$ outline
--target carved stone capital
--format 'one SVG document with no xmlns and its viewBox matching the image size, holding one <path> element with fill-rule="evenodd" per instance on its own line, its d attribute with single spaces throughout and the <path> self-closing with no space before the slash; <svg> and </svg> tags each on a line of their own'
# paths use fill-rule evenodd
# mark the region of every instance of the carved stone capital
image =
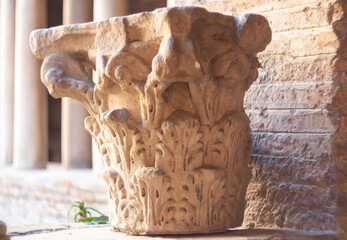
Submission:
<svg viewBox="0 0 347 240">
<path fill-rule="evenodd" d="M 38 58 L 45 60 L 42 66 L 42 81 L 54 97 L 71 97 L 81 102 L 90 113 L 85 122 L 85 126 L 97 143 L 104 165 L 103 177 L 108 185 L 111 224 L 117 229 L 134 234 L 173 234 L 219 232 L 242 225 L 245 203 L 245 194 L 251 175 L 248 165 L 251 147 L 249 121 L 243 109 L 244 93 L 257 77 L 258 60 L 257 53 L 263 50 L 271 40 L 271 32 L 267 20 L 259 15 L 249 14 L 240 19 L 194 7 L 169 8 L 96 22 L 38 30 L 32 33 L 30 41 L 32 50 Z M 95 70 L 98 77 L 93 82 L 88 76 L 88 68 Z"/>
</svg>

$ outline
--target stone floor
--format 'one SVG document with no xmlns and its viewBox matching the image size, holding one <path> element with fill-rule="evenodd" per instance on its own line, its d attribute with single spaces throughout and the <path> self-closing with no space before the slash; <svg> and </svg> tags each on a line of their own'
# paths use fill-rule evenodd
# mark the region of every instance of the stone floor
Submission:
<svg viewBox="0 0 347 240">
<path fill-rule="evenodd" d="M 271 240 L 333 240 L 337 239 L 334 233 L 329 231 L 321 232 L 310 232 L 294 230 L 256 229 L 246 229 L 230 230 L 226 233 L 202 235 L 189 235 L 181 236 L 177 235 L 169 236 L 154 236 L 150 237 L 146 236 L 133 236 L 118 232 L 113 231 L 111 225 L 96 225 L 74 224 L 67 225 L 62 224 L 58 225 L 39 225 L 8 227 L 8 235 L 10 235 L 12 240 L 92 240 L 111 240 L 120 239 L 129 240 L 152 239 L 161 239 L 165 240 L 174 239 L 198 239 L 221 240 Z"/>
</svg>

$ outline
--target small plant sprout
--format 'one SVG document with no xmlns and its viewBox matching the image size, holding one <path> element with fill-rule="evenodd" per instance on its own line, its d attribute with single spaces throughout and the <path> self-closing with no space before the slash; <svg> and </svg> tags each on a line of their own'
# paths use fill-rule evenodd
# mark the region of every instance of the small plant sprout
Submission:
<svg viewBox="0 0 347 240">
<path fill-rule="evenodd" d="M 75 212 L 74 217 L 74 222 L 82 222 L 88 224 L 105 224 L 109 223 L 109 217 L 105 215 L 99 211 L 92 207 L 86 206 L 85 205 L 84 201 L 76 201 L 71 204 L 67 214 L 67 219 L 69 224 L 70 220 L 70 212 L 73 208 L 77 208 L 77 212 Z M 94 212 L 99 214 L 101 216 L 92 216 L 91 212 Z"/>
</svg>

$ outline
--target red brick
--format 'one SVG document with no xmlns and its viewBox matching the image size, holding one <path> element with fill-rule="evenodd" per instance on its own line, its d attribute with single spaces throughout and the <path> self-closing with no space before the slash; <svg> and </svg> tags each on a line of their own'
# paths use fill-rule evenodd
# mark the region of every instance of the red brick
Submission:
<svg viewBox="0 0 347 240">
<path fill-rule="evenodd" d="M 347 103 L 347 88 L 342 88 L 338 90 L 334 98 L 333 104 L 336 105 L 342 105 Z"/>
<path fill-rule="evenodd" d="M 347 116 L 347 84 L 340 84 L 340 86 L 335 88 L 337 89 L 337 90 L 334 96 L 333 102 L 327 106 L 329 110 L 339 112 L 340 115 L 343 116 Z M 341 80 L 341 78 L 338 79 Z M 342 80 L 344 80 L 343 78 Z"/>
<path fill-rule="evenodd" d="M 334 62 L 333 69 L 333 70 L 338 71 L 347 71 L 347 59 L 338 59 Z"/>
<path fill-rule="evenodd" d="M 341 19 L 339 20 L 334 22 L 333 25 L 332 24 L 334 30 L 338 37 L 339 36 L 341 38 L 345 37 L 347 34 L 347 29 L 346 31 L 347 25 L 347 19 Z"/>
<path fill-rule="evenodd" d="M 332 144 L 334 151 L 335 149 L 335 156 L 340 157 L 346 157 L 347 159 L 347 132 L 339 132 L 334 136 L 333 141 L 333 146 Z M 346 170 L 347 172 L 347 169 Z"/>
<path fill-rule="evenodd" d="M 340 125 L 339 132 L 347 132 L 347 116 L 341 116 L 340 121 Z"/>
</svg>

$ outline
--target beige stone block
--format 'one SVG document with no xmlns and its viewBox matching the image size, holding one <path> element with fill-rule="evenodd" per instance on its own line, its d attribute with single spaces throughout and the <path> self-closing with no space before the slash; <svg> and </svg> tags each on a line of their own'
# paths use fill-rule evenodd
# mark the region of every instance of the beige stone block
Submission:
<svg viewBox="0 0 347 240">
<path fill-rule="evenodd" d="M 292 133 L 290 132 L 299 133 L 328 133 L 335 132 L 338 128 L 339 119 L 337 114 L 331 113 L 325 110 L 315 109 L 311 110 L 302 110 L 252 110 L 246 111 L 251 121 L 251 127 L 252 131 L 261 132 L 273 132 Z"/>
<path fill-rule="evenodd" d="M 303 57 L 319 55 L 326 54 L 335 54 L 339 46 L 339 40 L 333 30 L 330 26 L 325 28 L 309 29 L 304 31 L 290 32 L 277 33 L 273 34 L 273 40 L 265 52 L 280 55 L 285 55 L 293 57 Z"/>
<path fill-rule="evenodd" d="M 288 156 L 310 160 L 325 160 L 327 161 L 332 159 L 331 152 L 331 142 L 332 134 L 317 134 L 299 133 L 295 134 L 281 133 L 258 133 L 254 132 L 252 135 L 253 145 L 252 150 L 252 154 L 257 155 L 261 155 L 279 157 Z"/>
<path fill-rule="evenodd" d="M 286 8 L 275 11 L 266 12 L 262 13 L 268 20 L 273 32 L 295 31 L 299 30 L 303 31 L 315 28 L 330 26 L 333 22 L 338 20 L 342 18 L 344 13 L 341 6 L 332 1 L 323 2 L 318 0 L 316 4 L 307 4 L 287 9 Z M 300 19 L 300 24 L 298 24 L 298 19 Z"/>
<path fill-rule="evenodd" d="M 335 58 L 335 54 L 324 55 L 308 56 L 295 58 L 287 54 L 283 55 L 279 55 L 268 53 L 260 53 L 260 62 L 263 68 L 259 69 L 259 76 L 255 84 L 275 84 L 290 83 L 295 82 L 304 83 L 309 83 L 332 82 L 332 77 L 331 71 L 333 68 L 333 59 Z"/>
<path fill-rule="evenodd" d="M 259 15 L 249 14 L 238 20 L 231 16 L 208 12 L 203 8 L 172 8 L 85 24 L 58 27 L 33 31 L 30 41 L 32 50 L 38 58 L 44 59 L 42 67 L 42 80 L 53 97 L 71 97 L 81 102 L 91 115 L 85 119 L 85 125 L 98 146 L 104 166 L 102 175 L 108 186 L 110 213 L 110 223 L 118 230 L 135 234 L 176 234 L 221 232 L 242 224 L 245 203 L 244 198 L 247 186 L 251 176 L 248 164 L 251 145 L 249 121 L 243 109 L 244 93 L 257 77 L 257 53 L 263 51 L 271 39 L 271 32 L 267 20 Z M 88 67 L 96 70 L 97 78 L 92 81 L 86 71 Z"/>
<path fill-rule="evenodd" d="M 313 109 L 318 108 L 323 109 L 330 103 L 332 103 L 335 91 L 335 85 L 333 82 L 319 83 L 311 83 L 299 82 L 301 83 L 271 84 L 252 85 L 245 95 L 245 109 Z"/>
</svg>

